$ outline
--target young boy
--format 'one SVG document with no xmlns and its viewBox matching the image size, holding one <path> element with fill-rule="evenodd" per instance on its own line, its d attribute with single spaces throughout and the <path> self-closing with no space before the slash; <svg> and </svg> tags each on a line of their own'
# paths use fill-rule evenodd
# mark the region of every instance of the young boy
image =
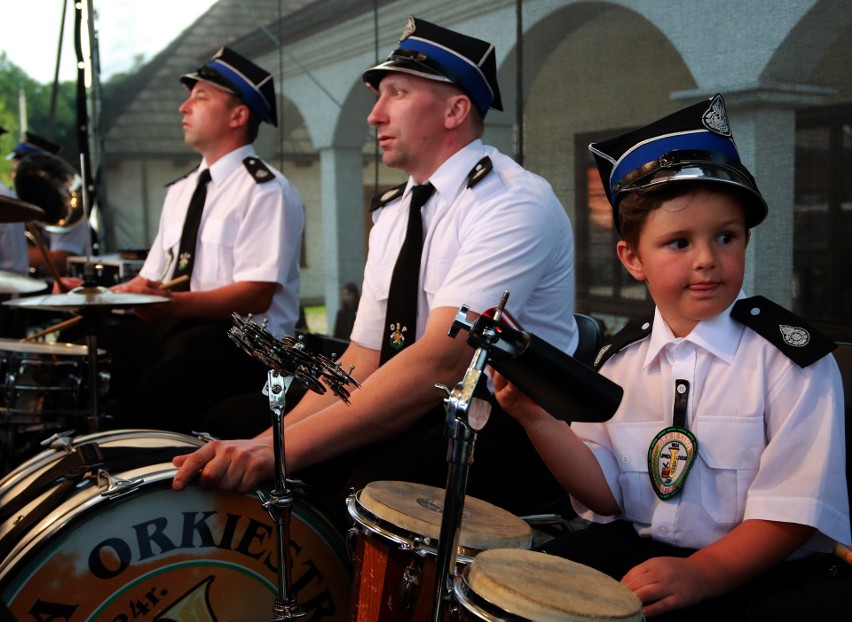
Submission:
<svg viewBox="0 0 852 622">
<path fill-rule="evenodd" d="M 571 495 L 577 513 L 594 522 L 587 528 L 556 539 L 541 549 L 599 569 L 624 582 L 643 602 L 645 615 L 658 620 L 744 619 L 749 596 L 766 584 L 805 574 L 829 561 L 832 541 L 850 542 L 849 509 L 846 486 L 842 387 L 832 342 L 812 331 L 802 320 L 763 298 L 745 298 L 741 291 L 750 229 L 766 218 L 767 206 L 750 174 L 741 163 L 730 132 L 722 96 L 717 95 L 638 130 L 591 146 L 621 239 L 617 244 L 618 258 L 634 278 L 645 282 L 656 305 L 654 320 L 628 326 L 601 349 L 595 363 L 602 373 L 624 388 L 623 402 L 611 420 L 603 424 L 565 423 L 552 417 L 498 374 L 494 377 L 498 400 L 522 425 L 552 472 Z"/>
</svg>

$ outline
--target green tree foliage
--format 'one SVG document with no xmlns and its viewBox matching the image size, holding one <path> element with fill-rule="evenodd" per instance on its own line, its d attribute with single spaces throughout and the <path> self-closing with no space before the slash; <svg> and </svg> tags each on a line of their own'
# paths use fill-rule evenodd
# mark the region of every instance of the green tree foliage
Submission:
<svg viewBox="0 0 852 622">
<path fill-rule="evenodd" d="M 53 85 L 43 85 L 28 76 L 25 71 L 9 60 L 5 52 L 0 52 L 0 125 L 9 132 L 0 138 L 0 180 L 10 185 L 11 164 L 4 158 L 18 143 L 21 133 L 19 93 L 23 92 L 26 96 L 27 124 L 29 130 L 60 145 L 63 149 L 59 154 L 73 166 L 77 167 L 79 149 L 76 131 L 77 122 L 76 99 L 76 84 L 72 82 L 63 82 L 58 85 L 54 116 L 51 120 L 51 102 Z"/>
</svg>

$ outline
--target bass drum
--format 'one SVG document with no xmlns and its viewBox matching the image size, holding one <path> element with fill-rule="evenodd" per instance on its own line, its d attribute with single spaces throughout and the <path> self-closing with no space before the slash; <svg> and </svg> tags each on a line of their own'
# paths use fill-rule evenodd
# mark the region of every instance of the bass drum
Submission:
<svg viewBox="0 0 852 622">
<path fill-rule="evenodd" d="M 1 619 L 103 620 L 120 622 L 134 620 L 190 620 L 198 621 L 270 619 L 278 592 L 277 543 L 273 521 L 256 497 L 190 487 L 178 494 L 169 487 L 176 468 L 170 463 L 173 456 L 192 452 L 203 440 L 175 433 L 149 430 L 117 430 L 58 440 L 51 449 L 38 454 L 0 480 L 0 600 L 8 610 L 0 612 Z M 290 529 L 293 590 L 308 619 L 345 619 L 348 614 L 352 574 L 345 542 L 329 521 L 300 497 L 293 506 Z"/>
</svg>

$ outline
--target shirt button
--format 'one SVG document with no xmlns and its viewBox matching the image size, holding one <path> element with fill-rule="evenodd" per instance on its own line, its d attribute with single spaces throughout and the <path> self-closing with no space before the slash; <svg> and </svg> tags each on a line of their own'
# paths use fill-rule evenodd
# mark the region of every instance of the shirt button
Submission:
<svg viewBox="0 0 852 622">
<path fill-rule="evenodd" d="M 621 457 L 621 461 L 625 464 L 627 464 L 631 462 L 631 459 L 629 455 L 624 455 Z"/>
<path fill-rule="evenodd" d="M 750 462 L 753 458 L 753 453 L 750 451 L 746 451 L 744 455 L 745 460 Z"/>
<path fill-rule="evenodd" d="M 659 529 L 659 533 L 663 535 L 666 535 L 669 531 L 669 529 L 665 526 L 661 526 Z"/>
</svg>

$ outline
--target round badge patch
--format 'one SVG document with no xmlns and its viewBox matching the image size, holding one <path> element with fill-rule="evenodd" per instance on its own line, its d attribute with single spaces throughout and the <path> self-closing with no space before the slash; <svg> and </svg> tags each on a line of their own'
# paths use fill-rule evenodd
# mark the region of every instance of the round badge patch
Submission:
<svg viewBox="0 0 852 622">
<path fill-rule="evenodd" d="M 648 469 L 652 484 L 655 492 L 660 499 L 666 499 L 675 495 L 680 491 L 693 464 L 698 450 L 698 442 L 694 435 L 687 429 L 680 427 L 668 427 L 657 434 L 649 448 L 648 455 Z"/>
</svg>

